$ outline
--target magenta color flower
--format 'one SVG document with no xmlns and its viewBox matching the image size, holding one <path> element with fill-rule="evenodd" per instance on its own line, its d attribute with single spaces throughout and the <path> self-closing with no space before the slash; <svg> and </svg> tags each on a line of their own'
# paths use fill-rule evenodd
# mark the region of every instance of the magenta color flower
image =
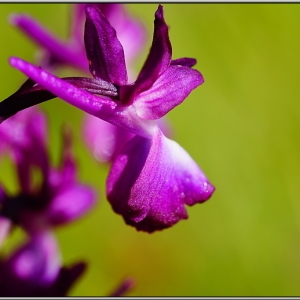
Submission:
<svg viewBox="0 0 300 300">
<path fill-rule="evenodd" d="M 116 212 L 122 214 L 126 222 L 140 230 L 151 232 L 172 226 L 181 219 L 187 219 L 185 206 L 203 202 L 210 197 L 214 189 L 197 165 L 183 149 L 176 143 L 167 139 L 161 132 L 156 121 L 182 102 L 190 93 L 194 89 L 204 82 L 202 75 L 191 67 L 196 63 L 195 59 L 187 58 L 171 60 L 172 50 L 168 34 L 168 28 L 164 20 L 162 6 L 159 7 L 155 15 L 153 40 L 149 55 L 134 84 L 127 84 L 127 74 L 123 49 L 114 29 L 98 9 L 93 6 L 87 6 L 86 10 L 87 18 L 85 26 L 85 44 L 91 73 L 94 77 L 95 89 L 88 91 L 82 83 L 82 79 L 72 82 L 58 78 L 45 71 L 17 58 L 11 58 L 10 63 L 44 88 L 69 103 L 93 115 L 138 135 L 130 140 L 113 162 L 107 182 L 107 192 L 109 201 Z M 107 88 L 105 96 L 102 88 L 105 81 Z M 112 95 L 107 94 L 109 90 Z"/>
<path fill-rule="evenodd" d="M 85 6 L 88 4 L 76 4 L 72 6 L 72 16 L 70 34 L 69 38 L 66 42 L 61 41 L 30 16 L 21 14 L 13 14 L 10 18 L 11 22 L 40 46 L 44 51 L 40 63 L 44 68 L 52 70 L 57 66 L 66 65 L 70 65 L 83 71 L 88 72 L 88 67 L 83 39 L 84 24 L 85 16 Z M 112 160 L 127 141 L 134 136 L 130 132 L 94 117 L 86 114 L 83 126 L 83 137 L 96 159 L 103 162 Z M 101 10 L 103 14 L 110 22 L 117 32 L 118 38 L 123 46 L 127 67 L 130 66 L 133 59 L 140 51 L 145 41 L 146 34 L 142 23 L 128 14 L 123 4 L 109 3 L 95 3 L 94 6 Z M 133 73 L 129 67 L 129 77 L 133 77 Z"/>
<path fill-rule="evenodd" d="M 62 151 L 61 164 L 59 169 L 51 167 L 49 161 L 45 143 L 46 124 L 44 115 L 35 108 L 22 111 L 12 117 L 0 126 L 0 132 L 1 142 L 4 143 L 13 155 L 17 169 L 17 173 L 21 190 L 17 196 L 9 196 L 2 188 L 1 207 L 1 214 L 19 224 L 27 231 L 32 234 L 46 229 L 50 226 L 54 226 L 66 223 L 76 219 L 84 214 L 92 207 L 96 200 L 95 193 L 92 188 L 78 182 L 76 178 L 76 164 L 72 155 L 71 146 L 70 134 L 66 132 L 63 136 L 64 145 Z M 40 172 L 42 178 L 39 185 L 34 184 L 33 179 L 33 175 L 34 167 L 36 172 Z"/>
<path fill-rule="evenodd" d="M 23 246 L 7 259 L 0 261 L 0 296 L 5 297 L 44 297 L 65 296 L 72 285 L 83 272 L 85 268 L 85 264 L 80 262 L 71 267 L 61 267 L 61 260 L 56 240 L 50 232 L 45 232 L 34 236 Z"/>
</svg>

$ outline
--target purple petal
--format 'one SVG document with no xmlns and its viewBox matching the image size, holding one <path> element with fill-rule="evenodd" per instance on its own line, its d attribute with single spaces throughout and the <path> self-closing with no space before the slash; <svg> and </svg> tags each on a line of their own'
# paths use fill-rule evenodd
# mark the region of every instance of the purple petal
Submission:
<svg viewBox="0 0 300 300">
<path fill-rule="evenodd" d="M 96 195 L 93 189 L 87 186 L 79 184 L 75 184 L 62 188 L 59 192 L 51 201 L 45 212 L 45 217 L 48 223 L 52 225 L 59 225 L 63 224 L 68 223 L 82 216 L 88 212 L 92 208 L 96 201 Z"/>
<path fill-rule="evenodd" d="M 172 60 L 170 64 L 171 65 L 179 65 L 189 67 L 193 67 L 197 62 L 197 60 L 193 58 L 178 58 L 180 59 Z"/>
<path fill-rule="evenodd" d="M 86 115 L 84 122 L 83 129 L 83 136 L 95 159 L 101 162 L 105 162 L 113 160 L 123 147 L 134 135 L 130 132 L 93 116 L 91 115 Z"/>
<path fill-rule="evenodd" d="M 92 3 L 88 4 L 75 4 L 73 7 L 73 20 L 71 30 L 71 38 L 77 41 L 81 41 L 83 34 L 82 25 L 84 17 L 85 7 L 87 5 L 92 5 L 99 9 L 109 22 L 116 31 L 118 39 L 123 47 L 125 56 L 125 60 L 127 65 L 127 67 L 141 50 L 144 45 L 146 36 L 146 31 L 142 23 L 131 15 L 129 15 L 124 4 L 114 3 Z"/>
<path fill-rule="evenodd" d="M 86 51 L 90 67 L 90 72 L 95 78 L 99 78 L 117 85 L 125 85 L 127 82 L 127 74 L 124 55 L 123 48 L 116 35 L 116 31 L 109 23 L 100 11 L 94 6 L 86 6 L 86 13 L 87 17 L 85 25 L 85 31 L 84 38 Z"/>
<path fill-rule="evenodd" d="M 177 143 L 164 137 L 160 131 L 151 140 L 137 136 L 130 140 L 123 150 L 117 157 L 113 163 L 107 181 L 107 191 L 108 199 L 116 213 L 123 215 L 126 223 L 136 227 L 136 229 L 151 232 L 172 226 L 180 220 L 188 218 L 184 204 L 192 205 L 206 201 L 212 195 L 214 188 L 209 182 L 197 165 L 184 149 L 180 147 Z"/>
<path fill-rule="evenodd" d="M 145 43 L 146 33 L 143 24 L 136 19 L 129 15 L 124 4 L 110 3 L 94 4 L 100 9 L 103 14 L 107 19 L 115 30 L 116 30 L 117 36 L 123 47 L 125 55 L 125 59 L 128 66 L 136 56 L 141 50 Z"/>
<path fill-rule="evenodd" d="M 121 103 L 113 101 L 108 98 L 94 95 L 78 88 L 71 84 L 19 58 L 12 57 L 10 60 L 10 64 L 15 68 L 19 70 L 39 84 L 43 87 L 70 104 L 86 112 L 134 133 L 146 137 L 151 137 L 156 128 L 156 124 L 140 118 L 133 107 L 120 105 Z"/>
<path fill-rule="evenodd" d="M 27 15 L 17 14 L 11 14 L 10 19 L 11 23 L 17 27 L 43 48 L 50 53 L 51 56 L 61 63 L 65 63 L 83 70 L 87 70 L 88 64 L 85 57 L 81 47 L 79 49 L 73 45 L 68 45 L 59 40 L 51 33 L 34 19 Z"/>
<path fill-rule="evenodd" d="M 153 40 L 150 52 L 144 65 L 136 81 L 135 85 L 135 89 L 139 92 L 149 89 L 152 85 L 157 79 L 169 66 L 171 60 L 172 52 L 171 44 L 169 38 L 168 31 L 168 27 L 165 22 L 163 14 L 163 8 L 160 4 L 155 14 L 154 29 Z"/>
<path fill-rule="evenodd" d="M 134 102 L 134 106 L 137 110 L 137 114 L 142 118 L 151 120 L 160 118 L 182 102 L 190 93 L 194 89 L 203 83 L 204 79 L 199 71 L 183 66 L 174 65 L 169 67 L 157 80 L 150 89 L 138 95 Z"/>
</svg>

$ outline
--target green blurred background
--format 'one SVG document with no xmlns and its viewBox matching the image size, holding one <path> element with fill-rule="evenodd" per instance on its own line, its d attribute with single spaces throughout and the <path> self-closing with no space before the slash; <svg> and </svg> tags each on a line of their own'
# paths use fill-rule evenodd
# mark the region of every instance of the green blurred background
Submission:
<svg viewBox="0 0 300 300">
<path fill-rule="evenodd" d="M 129 295 L 136 296 L 265 296 L 300 296 L 300 89 L 300 4 L 164 4 L 166 21 L 169 26 L 174 58 L 185 56 L 198 58 L 197 68 L 204 74 L 205 83 L 193 92 L 184 103 L 167 114 L 175 134 L 174 139 L 185 148 L 198 163 L 216 188 L 213 198 L 204 204 L 188 208 L 189 219 L 178 223 L 172 228 L 152 234 L 138 232 L 132 227 L 125 225 L 121 216 L 114 214 L 105 197 L 105 179 L 109 168 L 96 162 L 82 141 L 81 132 L 83 113 L 58 99 L 40 105 L 48 115 L 50 150 L 54 163 L 58 162 L 60 146 L 60 128 L 62 123 L 67 121 L 75 131 L 75 152 L 78 159 L 81 179 L 97 188 L 100 201 L 92 212 L 80 220 L 56 231 L 65 264 L 69 264 L 79 259 L 85 259 L 89 265 L 88 270 L 71 291 L 71 295 L 84 296 L 94 296 L 107 295 L 126 275 L 136 278 L 136 287 Z M 69 4 L 0 4 L 0 60 L 1 64 L 0 81 L 0 99 L 4 99 L 15 91 L 25 79 L 24 75 L 9 66 L 7 60 L 12 55 L 34 62 L 37 47 L 6 21 L 11 12 L 25 12 L 35 17 L 53 32 L 62 38 L 66 38 L 68 33 Z M 137 60 L 136 71 L 140 68 L 147 54 L 151 40 L 154 14 L 158 4 L 129 4 L 128 9 L 145 23 L 149 33 L 149 38 L 145 50 Z M 6 159 L 0 161 L 0 180 L 13 192 L 16 188 L 12 164 Z M 13 248 L 22 240 L 22 233 L 16 232 L 6 246 Z"/>
</svg>

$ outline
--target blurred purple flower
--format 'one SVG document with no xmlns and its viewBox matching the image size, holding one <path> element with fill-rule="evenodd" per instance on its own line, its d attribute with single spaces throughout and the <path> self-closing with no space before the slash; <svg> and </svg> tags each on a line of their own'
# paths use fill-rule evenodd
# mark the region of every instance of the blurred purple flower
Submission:
<svg viewBox="0 0 300 300">
<path fill-rule="evenodd" d="M 66 41 L 62 41 L 36 20 L 28 15 L 24 14 L 12 14 L 10 17 L 10 22 L 24 33 L 44 50 L 44 54 L 41 60 L 42 67 L 50 69 L 60 65 L 68 65 L 88 73 L 88 64 L 86 58 L 86 52 L 83 41 L 85 14 L 85 8 L 87 4 L 80 3 L 72 5 L 71 24 L 69 37 Z M 145 41 L 145 29 L 140 21 L 129 15 L 124 5 L 113 3 L 96 3 L 87 5 L 92 5 L 100 9 L 116 30 L 118 34 L 118 38 L 124 46 L 126 60 L 129 65 L 141 49 Z"/>
<path fill-rule="evenodd" d="M 95 6 L 87 6 L 86 10 L 87 18 L 85 26 L 85 43 L 90 71 L 93 76 L 94 91 L 90 86 L 86 89 L 86 82 L 93 79 L 72 78 L 72 82 L 58 78 L 18 58 L 11 58 L 10 63 L 44 88 L 69 103 L 91 114 L 122 128 L 128 130 L 137 135 L 127 143 L 113 162 L 107 182 L 107 190 L 108 198 L 114 210 L 123 216 L 126 222 L 140 230 L 151 232 L 172 226 L 180 220 L 187 218 L 185 204 L 190 205 L 207 201 L 215 189 L 189 155 L 176 143 L 166 138 L 159 129 L 156 121 L 182 102 L 190 93 L 194 89 L 203 83 L 203 77 L 197 70 L 190 68 L 197 62 L 193 58 L 182 58 L 171 61 L 172 49 L 168 34 L 168 28 L 164 20 L 162 5 L 158 9 L 155 15 L 153 40 L 149 55 L 134 84 L 127 84 L 127 74 L 123 49 L 117 37 L 116 32 L 103 15 Z"/>
<path fill-rule="evenodd" d="M 43 156 L 46 151 L 42 150 L 46 147 L 46 143 L 47 129 L 44 115 L 35 107 L 31 107 L 28 109 L 23 111 L 12 117 L 0 127 L 0 153 L 7 152 L 15 161 L 17 165 L 23 160 L 24 156 L 31 161 L 41 165 L 47 160 Z M 39 153 L 41 154 L 37 156 L 35 152 Z"/>
<path fill-rule="evenodd" d="M 76 164 L 71 151 L 71 139 L 70 134 L 65 130 L 63 137 L 63 147 L 61 157 L 60 169 L 50 167 L 49 160 L 45 142 L 46 124 L 44 115 L 35 108 L 31 108 L 15 115 L 0 126 L 0 140 L 10 151 L 17 167 L 17 173 L 21 190 L 17 196 L 10 196 L 2 188 L 1 193 L 1 209 L 0 214 L 12 220 L 23 227 L 26 231 L 32 234 L 46 229 L 49 227 L 67 223 L 83 215 L 92 207 L 96 200 L 95 193 L 92 188 L 77 182 L 76 175 Z M 40 181 L 37 185 L 34 181 L 34 175 L 40 175 Z"/>
<path fill-rule="evenodd" d="M 31 236 L 29 241 L 9 257 L 0 261 L 0 296 L 5 297 L 44 297 L 65 296 L 72 285 L 84 271 L 86 266 L 81 262 L 77 263 L 71 267 L 61 267 L 61 260 L 56 240 L 51 232 L 44 232 Z"/>
</svg>

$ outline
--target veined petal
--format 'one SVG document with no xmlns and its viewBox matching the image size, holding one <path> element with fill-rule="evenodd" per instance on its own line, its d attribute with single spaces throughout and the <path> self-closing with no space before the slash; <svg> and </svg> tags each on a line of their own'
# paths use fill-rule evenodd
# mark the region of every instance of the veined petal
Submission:
<svg viewBox="0 0 300 300">
<path fill-rule="evenodd" d="M 184 66 L 174 65 L 168 68 L 157 80 L 150 89 L 138 95 L 135 99 L 133 104 L 137 111 L 137 114 L 142 118 L 151 120 L 160 118 L 182 102 L 190 93 L 194 89 L 203 83 L 204 81 L 203 77 L 199 71 Z"/>
<path fill-rule="evenodd" d="M 80 69 L 87 70 L 88 66 L 87 62 L 84 56 L 82 49 L 77 49 L 66 44 L 59 40 L 51 33 L 39 23 L 34 19 L 27 15 L 19 14 L 12 14 L 10 17 L 10 22 L 17 27 L 39 45 L 50 53 L 50 55 L 60 62 L 68 64 L 76 67 Z"/>
<path fill-rule="evenodd" d="M 143 138 L 137 136 L 130 140 L 123 150 L 117 157 L 113 163 L 107 181 L 107 191 L 108 199 L 115 211 L 123 216 L 126 223 L 134 226 L 138 230 L 150 232 L 163 229 L 172 226 L 180 220 L 188 218 L 185 208 L 185 204 L 190 205 L 203 202 L 209 199 L 214 190 L 214 188 L 194 161 L 185 150 L 175 142 L 164 137 L 159 130 L 152 140 Z"/>
<path fill-rule="evenodd" d="M 114 28 L 115 28 L 117 35 L 118 39 L 121 43 L 123 47 L 125 56 L 125 60 L 128 67 L 137 54 L 140 52 L 145 43 L 146 34 L 145 29 L 142 23 L 131 15 L 129 15 L 124 4 L 110 3 L 98 3 L 94 5 L 96 5 Z"/>
<path fill-rule="evenodd" d="M 86 7 L 86 18 L 84 39 L 86 51 L 90 66 L 90 72 L 95 78 L 99 78 L 117 85 L 123 85 L 127 83 L 127 74 L 123 48 L 116 35 L 116 31 L 110 24 L 100 11 L 99 9 L 91 5 Z"/>
<path fill-rule="evenodd" d="M 156 123 L 141 119 L 136 113 L 132 106 L 124 106 L 120 103 L 115 102 L 108 98 L 94 95 L 75 86 L 21 59 L 13 57 L 9 59 L 11 65 L 22 72 L 46 89 L 68 103 L 86 112 L 118 126 L 128 130 L 136 134 L 147 137 L 151 137 L 156 127 Z"/>
</svg>

